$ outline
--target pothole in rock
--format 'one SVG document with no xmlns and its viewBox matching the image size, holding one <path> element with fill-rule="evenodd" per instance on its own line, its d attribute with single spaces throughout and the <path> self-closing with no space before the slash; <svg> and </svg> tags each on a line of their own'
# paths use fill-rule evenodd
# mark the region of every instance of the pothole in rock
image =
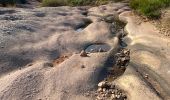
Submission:
<svg viewBox="0 0 170 100">
<path fill-rule="evenodd" d="M 93 53 L 98 52 L 106 52 L 110 50 L 111 48 L 111 46 L 107 44 L 103 44 L 105 43 L 101 44 L 103 43 L 99 44 L 93 44 L 88 46 L 85 50 L 87 52 Z"/>
<path fill-rule="evenodd" d="M 84 30 L 88 25 L 92 23 L 92 21 L 88 19 L 84 21 L 85 22 L 79 25 L 75 28 L 76 32 L 80 32 Z"/>
</svg>

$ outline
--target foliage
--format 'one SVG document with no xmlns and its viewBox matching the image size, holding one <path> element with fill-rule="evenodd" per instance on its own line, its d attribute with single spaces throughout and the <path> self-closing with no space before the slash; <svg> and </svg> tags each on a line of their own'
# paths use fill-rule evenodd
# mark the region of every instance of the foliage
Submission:
<svg viewBox="0 0 170 100">
<path fill-rule="evenodd" d="M 160 18 L 161 14 L 161 8 L 164 8 L 170 6 L 170 0 L 131 0 L 130 2 L 130 6 L 137 11 L 137 12 L 146 16 L 149 18 Z"/>
<path fill-rule="evenodd" d="M 42 3 L 43 6 L 54 6 L 52 7 L 59 6 L 67 5 L 72 6 L 79 6 L 94 5 L 98 5 L 105 4 L 109 2 L 116 1 L 114 0 L 43 0 Z"/>
</svg>

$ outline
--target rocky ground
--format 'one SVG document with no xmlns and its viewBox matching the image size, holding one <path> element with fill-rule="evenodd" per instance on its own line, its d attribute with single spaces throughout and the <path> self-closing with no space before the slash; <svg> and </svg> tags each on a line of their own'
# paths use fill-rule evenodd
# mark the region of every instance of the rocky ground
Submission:
<svg viewBox="0 0 170 100">
<path fill-rule="evenodd" d="M 168 75 L 170 74 L 169 61 L 170 57 L 169 50 L 170 52 L 169 45 L 170 42 L 168 38 L 158 33 L 157 29 L 148 22 L 141 22 L 140 25 L 135 17 L 126 3 L 114 3 L 95 7 L 71 7 L 65 6 L 61 7 L 57 7 L 23 8 L 0 8 L 0 79 L 0 100 L 96 100 L 159 100 L 169 100 L 170 96 L 170 83 Z M 127 23 L 126 27 L 124 23 Z"/>
<path fill-rule="evenodd" d="M 168 9 L 165 9 L 162 11 L 163 15 L 162 13 L 162 18 L 154 23 L 155 26 L 159 29 L 160 33 L 166 36 L 170 37 L 170 8 L 166 8 Z"/>
</svg>

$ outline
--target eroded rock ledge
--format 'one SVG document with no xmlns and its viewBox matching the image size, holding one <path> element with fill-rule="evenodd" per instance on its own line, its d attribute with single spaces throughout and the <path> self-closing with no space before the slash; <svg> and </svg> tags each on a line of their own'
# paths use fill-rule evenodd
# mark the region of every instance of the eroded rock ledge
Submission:
<svg viewBox="0 0 170 100">
<path fill-rule="evenodd" d="M 158 36 L 152 37 L 155 31 L 151 30 L 143 30 L 146 26 L 145 25 L 138 26 L 132 23 L 134 19 L 132 20 L 130 12 L 126 12 L 130 10 L 130 9 L 126 3 L 114 3 L 112 4 L 104 5 L 97 7 L 88 8 L 84 7 L 62 7 L 26 9 L 16 8 L 0 8 L 0 34 L 0 80 L 0 100 L 46 100 L 93 100 L 97 97 L 93 91 L 96 91 L 98 87 L 98 83 L 102 81 L 106 78 L 112 83 L 111 87 L 115 86 L 118 91 L 116 95 L 121 93 L 120 97 L 116 96 L 111 99 L 149 100 L 158 100 L 164 98 L 168 98 L 168 88 L 164 88 L 165 86 L 169 86 L 168 77 L 164 70 L 158 68 L 162 65 L 160 59 L 155 59 L 157 55 L 152 56 L 152 52 L 149 56 L 152 62 L 144 61 L 147 54 L 147 50 L 152 50 L 148 45 L 157 49 L 157 45 L 161 43 L 155 40 L 153 44 L 149 40 L 150 38 L 156 40 Z M 116 62 L 115 56 L 120 50 L 120 48 L 128 48 L 132 49 L 132 60 L 129 67 L 123 63 L 126 67 L 119 66 L 118 68 L 115 66 Z M 152 73 L 158 73 L 150 75 L 152 74 L 145 70 L 146 74 L 141 72 L 142 67 L 134 66 L 133 64 L 137 59 L 137 63 L 139 63 L 138 59 L 146 64 L 150 64 Z M 124 21 L 128 22 L 126 29 L 129 34 L 124 34 L 123 28 L 120 23 L 115 20 L 119 18 Z M 159 83 L 161 87 L 157 89 L 148 79 L 151 79 Z M 148 49 L 142 45 L 135 45 L 139 43 L 147 43 Z M 123 65 L 119 62 L 128 60 L 123 58 L 118 60 L 117 64 Z M 146 49 L 146 53 L 138 54 L 141 49 Z M 164 66 L 168 71 L 168 59 L 164 58 L 167 62 Z M 167 43 L 169 40 L 161 38 L 161 42 Z M 145 37 L 146 41 L 141 40 L 141 36 Z M 87 56 L 79 56 L 83 53 Z M 162 53 L 159 57 L 165 57 Z M 109 74 L 112 78 L 107 78 Z M 139 35 L 139 29 L 142 30 Z M 152 33 L 151 37 L 148 33 Z M 148 76 L 144 78 L 142 75 Z M 141 68 L 138 73 L 138 68 Z M 162 83 L 162 76 L 164 81 Z M 164 91 L 160 93 L 159 91 Z"/>
</svg>

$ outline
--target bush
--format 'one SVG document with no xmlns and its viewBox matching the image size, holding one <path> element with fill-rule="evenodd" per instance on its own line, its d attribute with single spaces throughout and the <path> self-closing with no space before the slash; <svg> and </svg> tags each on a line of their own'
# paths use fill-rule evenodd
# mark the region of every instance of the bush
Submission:
<svg viewBox="0 0 170 100">
<path fill-rule="evenodd" d="M 62 6 L 66 5 L 66 1 L 64 0 L 43 0 L 42 3 L 43 6 L 52 6 L 53 7 L 58 6 Z"/>
<path fill-rule="evenodd" d="M 42 6 L 52 6 L 53 7 L 58 6 L 62 6 L 66 5 L 71 6 L 79 6 L 92 5 L 96 5 L 105 4 L 112 1 L 116 1 L 114 0 L 43 0 L 42 2 Z"/>
<path fill-rule="evenodd" d="M 155 19 L 160 18 L 161 14 L 161 10 L 160 12 L 161 8 L 162 8 L 166 7 L 170 5 L 170 0 L 131 0 L 130 2 L 130 6 L 137 11 L 137 12 L 146 16 L 149 18 L 157 18 Z"/>
</svg>

